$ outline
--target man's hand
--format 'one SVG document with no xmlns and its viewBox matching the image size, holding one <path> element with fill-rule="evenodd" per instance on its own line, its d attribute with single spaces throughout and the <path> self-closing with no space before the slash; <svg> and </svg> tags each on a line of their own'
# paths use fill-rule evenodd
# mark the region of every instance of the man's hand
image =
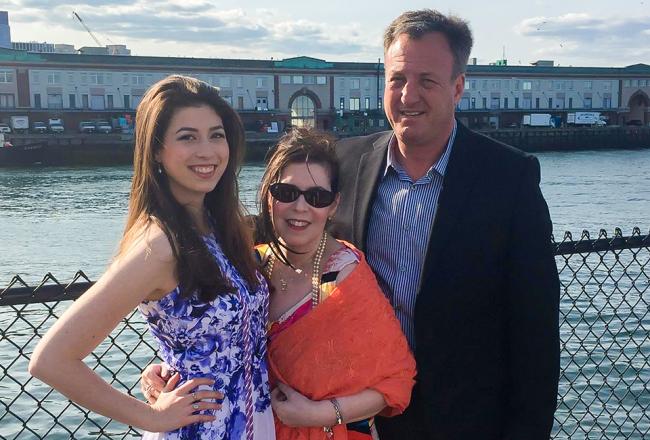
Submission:
<svg viewBox="0 0 650 440">
<path fill-rule="evenodd" d="M 163 390 L 171 377 L 172 373 L 169 367 L 165 364 L 151 364 L 144 369 L 141 375 L 140 385 L 142 393 L 145 398 L 151 404 L 155 404 L 160 394 Z"/>
</svg>

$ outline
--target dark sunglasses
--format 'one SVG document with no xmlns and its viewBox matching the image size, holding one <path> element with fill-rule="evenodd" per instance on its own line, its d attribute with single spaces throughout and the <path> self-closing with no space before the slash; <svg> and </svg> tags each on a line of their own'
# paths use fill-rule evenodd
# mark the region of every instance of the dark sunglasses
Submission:
<svg viewBox="0 0 650 440">
<path fill-rule="evenodd" d="M 290 203 L 296 201 L 299 197 L 302 194 L 308 204 L 316 208 L 323 208 L 331 205 L 334 201 L 336 197 L 335 193 L 321 188 L 315 187 L 302 191 L 294 185 L 285 183 L 274 183 L 269 188 L 271 194 L 274 199 L 283 203 Z"/>
</svg>

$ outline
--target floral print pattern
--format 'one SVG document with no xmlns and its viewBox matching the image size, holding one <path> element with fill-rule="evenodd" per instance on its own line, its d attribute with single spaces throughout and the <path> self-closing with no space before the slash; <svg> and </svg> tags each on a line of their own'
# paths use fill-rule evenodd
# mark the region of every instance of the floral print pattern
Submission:
<svg viewBox="0 0 650 440">
<path fill-rule="evenodd" d="M 268 316 L 268 288 L 262 276 L 258 274 L 259 288 L 251 292 L 246 282 L 235 268 L 226 258 L 214 237 L 205 237 L 204 241 L 216 260 L 222 272 L 234 288 L 234 293 L 222 295 L 210 302 L 203 302 L 195 295 L 188 298 L 182 298 L 178 287 L 160 300 L 144 302 L 138 308 L 146 318 L 152 334 L 158 343 L 160 358 L 181 375 L 181 383 L 193 378 L 206 377 L 216 379 L 213 388 L 224 394 L 222 408 L 214 412 L 216 421 L 188 426 L 163 434 L 157 437 L 170 440 L 183 439 L 246 439 L 246 421 L 252 416 L 254 439 L 273 439 L 274 435 L 266 359 L 265 329 Z M 250 414 L 246 413 L 246 378 L 252 381 L 251 401 L 248 406 Z M 251 365 L 247 372 L 245 358 L 251 359 Z M 249 335 L 245 334 L 245 327 L 249 327 Z"/>
</svg>

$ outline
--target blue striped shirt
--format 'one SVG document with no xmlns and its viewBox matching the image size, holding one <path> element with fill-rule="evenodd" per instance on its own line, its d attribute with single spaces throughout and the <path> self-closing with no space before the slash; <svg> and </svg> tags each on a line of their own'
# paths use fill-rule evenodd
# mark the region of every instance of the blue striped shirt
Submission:
<svg viewBox="0 0 650 440">
<path fill-rule="evenodd" d="M 414 312 L 416 297 L 439 196 L 442 189 L 443 180 L 456 133 L 456 121 L 444 152 L 437 162 L 430 168 L 424 176 L 414 182 L 394 157 L 393 151 L 397 144 L 394 134 L 389 143 L 386 167 L 379 183 L 376 197 L 372 204 L 367 239 L 367 260 L 377 276 L 384 292 L 391 302 L 412 350 L 415 350 L 414 319 Z"/>
</svg>

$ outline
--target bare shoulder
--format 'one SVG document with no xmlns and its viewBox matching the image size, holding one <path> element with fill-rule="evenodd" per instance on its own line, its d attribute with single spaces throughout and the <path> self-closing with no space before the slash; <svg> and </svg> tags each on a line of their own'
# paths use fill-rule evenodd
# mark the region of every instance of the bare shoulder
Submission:
<svg viewBox="0 0 650 440">
<path fill-rule="evenodd" d="M 161 292 L 168 292 L 176 286 L 177 282 L 175 272 L 176 262 L 170 242 L 162 228 L 153 221 L 146 224 L 137 226 L 121 253 L 115 258 L 108 271 L 118 276 L 125 275 L 131 278 L 136 277 L 150 285 L 153 291 L 152 295 L 148 295 L 149 299 L 153 297 L 157 298 L 161 296 Z"/>
<path fill-rule="evenodd" d="M 338 284 L 350 275 L 359 264 L 360 259 L 358 254 L 352 249 L 337 241 L 336 240 L 336 245 L 329 257 L 327 263 L 327 270 L 333 272 L 338 272 L 336 279 L 336 284 Z"/>
</svg>

